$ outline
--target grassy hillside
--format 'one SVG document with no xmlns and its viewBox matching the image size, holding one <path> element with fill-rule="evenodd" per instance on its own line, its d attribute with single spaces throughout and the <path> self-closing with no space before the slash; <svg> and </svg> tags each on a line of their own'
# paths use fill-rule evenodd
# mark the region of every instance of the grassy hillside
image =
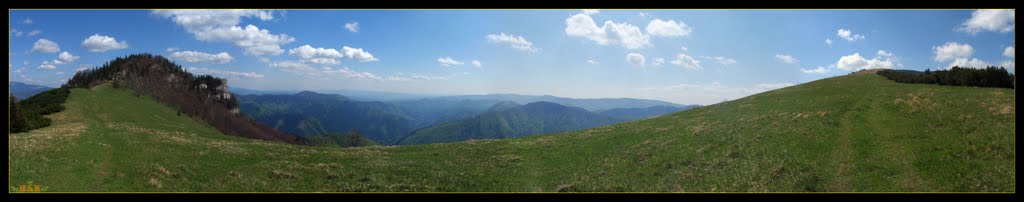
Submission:
<svg viewBox="0 0 1024 202">
<path fill-rule="evenodd" d="M 74 89 L 63 112 L 52 115 L 54 126 L 9 136 L 9 187 L 30 183 L 43 186 L 45 191 L 505 191 L 658 191 L 681 192 L 845 191 L 964 191 L 1009 192 L 1015 191 L 1014 91 L 1003 88 L 981 88 L 895 83 L 877 75 L 865 74 L 826 79 L 754 95 L 749 97 L 654 118 L 571 132 L 511 139 L 394 147 L 325 148 L 282 144 L 223 135 L 204 123 L 176 115 L 174 111 L 149 99 L 134 98 L 131 93 L 102 86 L 94 90 Z"/>
</svg>

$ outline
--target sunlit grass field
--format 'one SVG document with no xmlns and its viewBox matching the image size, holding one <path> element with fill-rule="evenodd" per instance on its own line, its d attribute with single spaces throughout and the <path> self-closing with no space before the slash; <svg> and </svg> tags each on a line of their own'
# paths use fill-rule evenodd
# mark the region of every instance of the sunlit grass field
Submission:
<svg viewBox="0 0 1024 202">
<path fill-rule="evenodd" d="M 1013 89 L 964 87 L 895 83 L 873 73 L 829 78 L 659 117 L 572 132 L 499 140 L 472 140 L 467 142 L 394 147 L 332 148 L 291 145 L 227 136 L 201 121 L 178 115 L 176 111 L 151 99 L 105 85 L 90 89 L 73 89 L 64 111 L 48 116 L 55 121 L 52 126 L 9 136 L 9 191 L 26 184 L 40 185 L 47 192 L 500 192 L 928 192 L 1013 192 L 1015 188 L 1015 95 Z"/>
</svg>

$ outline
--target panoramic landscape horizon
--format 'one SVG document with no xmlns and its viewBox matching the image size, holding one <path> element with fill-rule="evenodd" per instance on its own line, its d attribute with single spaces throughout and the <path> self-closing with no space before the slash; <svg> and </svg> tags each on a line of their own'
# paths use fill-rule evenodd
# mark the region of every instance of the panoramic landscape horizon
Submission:
<svg viewBox="0 0 1024 202">
<path fill-rule="evenodd" d="M 702 10 L 698 9 L 390 10 L 214 9 L 42 10 L 12 9 L 9 14 L 9 193 L 42 192 L 867 192 L 925 192 L 1014 193 L 1015 187 L 1015 9 L 887 10 Z"/>
</svg>

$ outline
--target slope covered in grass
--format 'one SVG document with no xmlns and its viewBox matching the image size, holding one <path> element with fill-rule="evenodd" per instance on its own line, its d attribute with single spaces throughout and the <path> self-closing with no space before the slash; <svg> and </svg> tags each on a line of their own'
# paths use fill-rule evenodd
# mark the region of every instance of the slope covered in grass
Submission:
<svg viewBox="0 0 1024 202">
<path fill-rule="evenodd" d="M 222 135 L 204 123 L 176 115 L 174 110 L 146 98 L 136 98 L 129 92 L 101 86 L 93 90 L 74 89 L 62 112 L 51 115 L 53 126 L 9 136 L 10 187 L 30 182 L 44 186 L 46 191 L 495 191 L 667 191 L 671 192 L 852 191 L 963 191 L 1006 192 L 1015 191 L 1014 92 L 1010 89 L 942 86 L 922 84 L 898 84 L 872 73 L 831 78 L 758 94 L 741 99 L 652 118 L 578 131 L 513 139 L 392 147 L 325 148 L 283 144 Z"/>
</svg>

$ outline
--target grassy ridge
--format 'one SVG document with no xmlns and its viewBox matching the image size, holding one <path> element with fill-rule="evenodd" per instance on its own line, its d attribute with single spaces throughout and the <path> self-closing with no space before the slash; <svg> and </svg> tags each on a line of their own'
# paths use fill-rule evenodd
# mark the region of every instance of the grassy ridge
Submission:
<svg viewBox="0 0 1024 202">
<path fill-rule="evenodd" d="M 920 84 L 899 84 L 873 74 L 829 78 L 731 101 L 654 118 L 571 132 L 511 139 L 394 147 L 324 148 L 280 144 L 222 135 L 216 129 L 189 118 L 176 116 L 175 111 L 147 98 L 139 100 L 126 91 L 101 86 L 94 90 L 74 89 L 64 111 L 51 115 L 56 124 L 27 133 L 9 136 L 10 187 L 30 182 L 44 186 L 49 191 L 436 191 L 677 191 L 694 192 L 717 191 L 963 191 L 1010 192 L 1015 190 L 1014 93 L 1011 89 L 940 86 Z"/>
</svg>

